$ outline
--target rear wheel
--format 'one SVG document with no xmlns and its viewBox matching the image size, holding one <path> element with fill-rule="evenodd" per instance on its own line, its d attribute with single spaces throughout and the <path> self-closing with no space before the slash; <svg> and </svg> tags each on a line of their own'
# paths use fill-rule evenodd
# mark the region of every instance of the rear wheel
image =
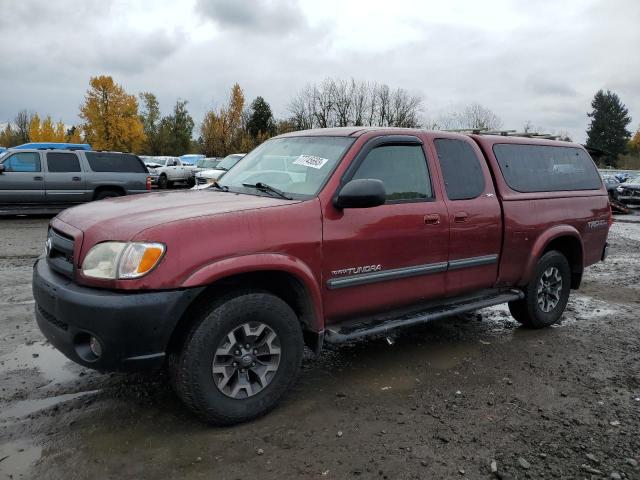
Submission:
<svg viewBox="0 0 640 480">
<path fill-rule="evenodd" d="M 569 298 L 571 273 L 569 264 L 565 256 L 557 251 L 551 251 L 544 254 L 537 263 L 533 277 L 525 289 L 525 298 L 520 300 L 509 303 L 510 312 L 515 319 L 524 325 L 531 328 L 541 328 L 549 326 L 557 322 L 564 311 Z"/>
<path fill-rule="evenodd" d="M 295 313 L 283 300 L 267 292 L 253 291 L 229 295 L 202 311 L 185 339 L 180 351 L 172 356 L 170 363 L 172 381 L 177 394 L 189 408 L 208 423 L 219 425 L 228 425 L 247 421 L 264 414 L 276 406 L 279 400 L 295 381 L 298 375 L 303 351 L 303 339 L 300 324 Z"/>
<path fill-rule="evenodd" d="M 95 195 L 95 200 L 102 200 L 102 199 L 118 197 L 123 196 L 123 194 L 121 191 L 113 190 L 103 190 L 99 192 Z"/>
</svg>

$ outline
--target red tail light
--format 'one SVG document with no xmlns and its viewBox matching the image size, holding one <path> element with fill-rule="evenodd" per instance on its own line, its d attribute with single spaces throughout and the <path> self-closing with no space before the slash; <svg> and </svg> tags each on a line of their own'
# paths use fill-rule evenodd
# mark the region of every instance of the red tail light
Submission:
<svg viewBox="0 0 640 480">
<path fill-rule="evenodd" d="M 146 190 L 149 191 L 151 190 L 151 178 L 152 177 L 148 176 L 146 178 Z"/>
</svg>

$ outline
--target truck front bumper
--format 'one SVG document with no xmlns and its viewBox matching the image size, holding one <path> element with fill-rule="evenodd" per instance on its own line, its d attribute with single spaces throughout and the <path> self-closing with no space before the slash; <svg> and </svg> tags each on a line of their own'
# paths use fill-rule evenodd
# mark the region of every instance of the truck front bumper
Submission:
<svg viewBox="0 0 640 480">
<path fill-rule="evenodd" d="M 166 350 L 175 327 L 187 308 L 204 287 L 179 290 L 134 292 L 111 291 L 81 286 L 51 270 L 45 259 L 41 258 L 35 263 L 33 271 L 33 293 L 35 301 L 35 315 L 39 328 L 52 345 L 76 363 L 101 371 L 138 370 L 158 368 L 164 363 Z"/>
</svg>

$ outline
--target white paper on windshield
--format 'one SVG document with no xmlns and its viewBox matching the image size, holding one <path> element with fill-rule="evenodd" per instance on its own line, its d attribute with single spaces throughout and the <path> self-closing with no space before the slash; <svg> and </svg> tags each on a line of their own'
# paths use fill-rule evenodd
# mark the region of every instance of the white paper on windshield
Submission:
<svg viewBox="0 0 640 480">
<path fill-rule="evenodd" d="M 329 161 L 328 159 L 316 156 L 302 154 L 293 162 L 294 164 L 309 167 L 316 169 L 320 169 Z"/>
</svg>

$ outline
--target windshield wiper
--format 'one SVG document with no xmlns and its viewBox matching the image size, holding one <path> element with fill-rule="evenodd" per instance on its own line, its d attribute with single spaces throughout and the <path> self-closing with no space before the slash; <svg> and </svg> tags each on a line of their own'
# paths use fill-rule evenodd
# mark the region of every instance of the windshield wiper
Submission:
<svg viewBox="0 0 640 480">
<path fill-rule="evenodd" d="M 256 184 L 245 183 L 241 184 L 245 187 L 255 188 L 260 191 L 273 193 L 279 196 L 284 199 L 291 200 L 293 199 L 282 191 L 265 183 L 261 182 L 254 183 Z"/>
</svg>

